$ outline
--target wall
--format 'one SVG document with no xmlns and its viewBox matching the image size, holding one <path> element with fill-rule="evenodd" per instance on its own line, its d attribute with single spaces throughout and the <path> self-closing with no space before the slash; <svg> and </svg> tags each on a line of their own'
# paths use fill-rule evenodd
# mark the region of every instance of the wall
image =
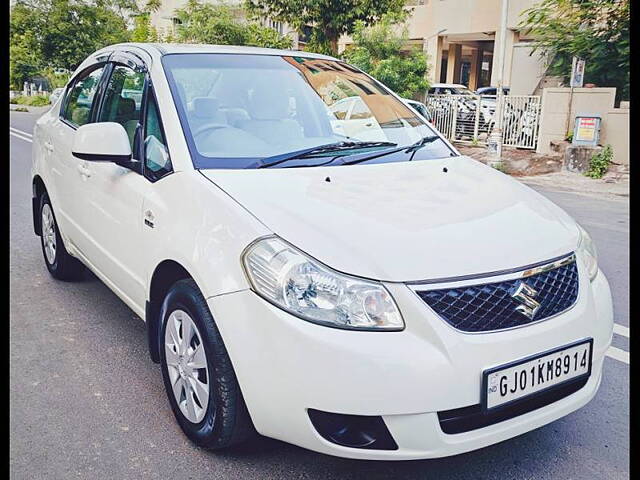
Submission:
<svg viewBox="0 0 640 480">
<path fill-rule="evenodd" d="M 575 88 L 573 98 L 570 115 L 569 131 L 573 130 L 576 114 L 599 114 L 602 119 L 601 123 L 600 144 L 611 144 L 614 154 L 614 162 L 628 164 L 629 160 L 628 150 L 629 146 L 629 109 L 614 109 L 615 88 Z M 569 113 L 570 88 L 543 88 L 539 138 L 537 153 L 551 154 L 550 141 L 563 141 L 567 133 L 567 117 Z"/>
<path fill-rule="evenodd" d="M 546 71 L 546 67 L 540 53 L 533 53 L 530 44 L 526 43 L 516 43 L 513 49 L 510 79 L 510 83 L 504 83 L 510 87 L 510 94 L 515 95 L 534 95 L 536 88 L 544 76 Z"/>
<path fill-rule="evenodd" d="M 611 144 L 614 156 L 613 161 L 620 164 L 629 165 L 630 115 L 630 108 L 616 108 L 608 112 L 606 117 L 603 121 L 603 126 L 601 130 L 601 145 Z"/>
</svg>

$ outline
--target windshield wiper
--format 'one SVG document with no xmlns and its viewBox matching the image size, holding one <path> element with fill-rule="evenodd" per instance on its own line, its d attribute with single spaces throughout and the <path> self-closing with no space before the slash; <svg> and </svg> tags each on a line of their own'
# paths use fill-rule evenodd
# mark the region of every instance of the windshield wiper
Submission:
<svg viewBox="0 0 640 480">
<path fill-rule="evenodd" d="M 343 160 L 341 164 L 344 165 L 351 165 L 374 159 L 383 156 L 399 152 L 404 150 L 407 153 L 414 153 L 421 148 L 428 144 L 440 139 L 440 137 L 436 135 L 430 135 L 424 137 L 420 140 L 412 145 L 395 148 L 371 155 L 350 160 Z M 410 159 L 413 160 L 413 154 Z"/>
<path fill-rule="evenodd" d="M 380 141 L 341 141 L 286 153 L 264 158 L 258 161 L 258 163 L 251 166 L 248 168 L 268 168 L 285 162 L 290 160 L 299 159 L 322 153 L 331 152 L 338 152 L 355 148 L 380 147 L 388 146 L 392 147 L 397 145 L 396 143 Z"/>
</svg>

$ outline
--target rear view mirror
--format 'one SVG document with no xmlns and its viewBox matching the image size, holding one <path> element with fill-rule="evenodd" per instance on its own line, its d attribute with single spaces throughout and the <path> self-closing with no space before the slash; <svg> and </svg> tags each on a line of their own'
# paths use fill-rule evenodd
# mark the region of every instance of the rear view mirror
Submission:
<svg viewBox="0 0 640 480">
<path fill-rule="evenodd" d="M 73 142 L 72 153 L 75 157 L 88 161 L 111 162 L 132 169 L 132 153 L 129 138 L 123 126 L 118 123 L 112 122 L 100 122 L 94 123 L 86 124 L 78 128 L 75 134 Z"/>
</svg>

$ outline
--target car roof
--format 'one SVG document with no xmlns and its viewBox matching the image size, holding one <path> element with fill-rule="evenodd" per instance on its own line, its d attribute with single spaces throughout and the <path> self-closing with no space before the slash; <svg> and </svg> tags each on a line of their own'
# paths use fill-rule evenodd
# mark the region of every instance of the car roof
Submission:
<svg viewBox="0 0 640 480">
<path fill-rule="evenodd" d="M 118 52 L 144 52 L 149 60 L 158 59 L 165 55 L 174 54 L 197 53 L 245 54 L 271 56 L 288 56 L 335 61 L 340 61 L 330 56 L 302 51 L 243 46 L 223 45 L 195 44 L 153 43 L 140 43 L 130 42 L 109 45 L 102 48 L 89 55 L 73 72 L 71 78 L 73 78 L 80 72 L 94 64 L 104 61 L 111 55 Z"/>
<path fill-rule="evenodd" d="M 206 53 L 247 54 L 258 55 L 293 56 L 307 58 L 331 60 L 337 60 L 336 58 L 326 55 L 296 50 L 276 49 L 246 46 L 224 45 L 168 43 L 123 43 L 110 46 L 114 49 L 125 49 L 128 47 L 136 47 L 144 50 L 151 55 L 158 53 L 162 55 L 183 53 Z"/>
</svg>

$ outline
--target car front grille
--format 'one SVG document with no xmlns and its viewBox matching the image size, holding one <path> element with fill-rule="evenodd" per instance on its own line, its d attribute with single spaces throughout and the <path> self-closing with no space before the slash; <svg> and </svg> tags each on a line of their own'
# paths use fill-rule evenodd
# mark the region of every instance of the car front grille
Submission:
<svg viewBox="0 0 640 480">
<path fill-rule="evenodd" d="M 451 288 L 427 290 L 422 287 L 415 288 L 416 293 L 442 318 L 453 327 L 464 332 L 483 332 L 501 330 L 520 326 L 546 319 L 571 308 L 577 300 L 579 279 L 574 254 L 535 269 L 530 268 L 514 279 L 491 283 L 477 284 Z M 523 305 L 522 301 L 513 297 L 523 282 L 536 293 L 531 297 L 541 305 L 531 318 L 517 309 Z"/>
</svg>

